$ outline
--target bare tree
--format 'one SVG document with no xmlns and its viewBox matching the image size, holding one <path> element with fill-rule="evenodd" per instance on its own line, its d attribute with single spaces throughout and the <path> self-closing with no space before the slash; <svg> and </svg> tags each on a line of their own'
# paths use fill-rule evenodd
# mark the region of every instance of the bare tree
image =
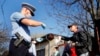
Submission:
<svg viewBox="0 0 100 56">
<path fill-rule="evenodd" d="M 100 22 L 100 13 L 99 15 L 100 9 L 100 0 L 48 0 L 48 1 L 51 7 L 52 11 L 51 13 L 51 10 L 49 14 L 53 15 L 53 17 L 56 17 L 58 21 L 59 22 L 63 25 L 67 25 L 68 23 L 75 22 L 81 24 L 82 22 L 82 25 L 81 25 L 83 29 L 90 31 L 92 29 L 93 29 L 95 34 L 94 35 L 95 38 L 93 38 L 93 51 L 96 53 L 94 54 L 99 53 L 100 53 L 100 51 L 99 47 L 100 47 L 98 43 L 100 42 L 96 40 L 100 39 L 99 35 L 100 37 L 99 27 L 100 28 L 99 24 L 100 24 L 98 21 L 97 23 L 98 19 Z M 97 34 L 98 32 L 99 34 Z"/>
<path fill-rule="evenodd" d="M 89 13 L 87 13 L 88 12 L 81 8 L 81 6 L 78 5 L 78 4 L 75 4 L 74 6 L 70 6 L 70 4 L 67 2 L 66 3 L 68 3 L 68 4 L 65 4 L 65 2 L 62 2 L 62 0 L 53 0 L 53 1 L 52 0 L 49 0 L 49 2 L 51 6 L 52 11 L 49 10 L 49 13 L 48 14 L 56 19 L 59 26 L 63 27 L 63 28 L 67 28 L 65 26 L 67 26 L 68 24 L 70 24 L 74 22 L 80 25 L 80 26 L 82 26 L 82 27 L 84 26 L 85 27 L 87 26 L 87 28 L 91 28 L 91 29 L 94 29 L 93 24 L 90 23 L 93 23 L 92 20 L 90 16 Z M 62 29 L 63 31 L 66 31 Z M 51 3 L 50 2 L 51 2 Z M 89 16 L 89 17 L 88 17 Z M 86 29 L 85 29 L 86 30 Z"/>
<path fill-rule="evenodd" d="M 0 31 L 0 54 L 1 54 L 5 51 L 7 50 L 8 46 L 8 44 L 9 38 L 6 37 L 9 37 L 7 33 L 7 31 L 1 30 Z"/>
</svg>

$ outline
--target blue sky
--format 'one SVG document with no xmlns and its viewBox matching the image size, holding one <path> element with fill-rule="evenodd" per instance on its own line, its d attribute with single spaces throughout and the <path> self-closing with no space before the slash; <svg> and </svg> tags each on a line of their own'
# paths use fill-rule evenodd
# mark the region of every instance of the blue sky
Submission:
<svg viewBox="0 0 100 56">
<path fill-rule="evenodd" d="M 5 0 L 5 2 L 3 6 L 4 16 L 3 15 L 2 11 L 1 6 L 4 0 L 0 0 L 0 17 L 1 21 L 0 19 L 0 24 L 3 24 L 0 26 L 4 27 L 2 26 L 7 27 L 7 30 L 8 28 L 10 32 L 11 30 L 10 17 L 10 16 L 13 12 L 20 11 L 22 2 L 26 2 L 31 4 L 36 8 L 35 17 L 34 15 L 33 20 L 37 20 L 43 22 L 47 25 L 47 29 L 44 30 L 40 27 L 30 27 L 31 34 L 45 33 L 53 33 L 57 34 L 64 35 L 68 36 L 68 33 L 60 33 L 59 27 L 61 29 L 59 25 L 57 25 L 57 23 L 55 19 L 49 16 L 48 15 L 47 10 L 45 10 L 50 8 L 48 7 L 49 8 L 45 7 L 45 4 L 43 2 L 46 0 Z M 69 31 L 68 28 L 67 30 Z"/>
</svg>

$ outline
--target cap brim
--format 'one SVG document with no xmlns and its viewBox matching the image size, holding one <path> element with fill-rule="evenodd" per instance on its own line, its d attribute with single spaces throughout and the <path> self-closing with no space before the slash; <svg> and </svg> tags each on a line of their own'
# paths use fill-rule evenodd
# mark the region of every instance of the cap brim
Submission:
<svg viewBox="0 0 100 56">
<path fill-rule="evenodd" d="M 35 15 L 32 11 L 31 14 L 32 16 L 36 16 Z"/>
<path fill-rule="evenodd" d="M 69 25 L 68 28 L 69 28 L 73 25 Z"/>
<path fill-rule="evenodd" d="M 79 25 L 75 23 L 74 23 L 70 25 L 68 25 L 68 28 L 70 28 L 74 25 Z"/>
</svg>

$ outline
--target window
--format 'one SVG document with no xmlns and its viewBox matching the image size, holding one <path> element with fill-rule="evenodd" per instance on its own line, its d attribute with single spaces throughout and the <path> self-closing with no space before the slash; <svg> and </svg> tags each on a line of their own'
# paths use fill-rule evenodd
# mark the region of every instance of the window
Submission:
<svg viewBox="0 0 100 56">
<path fill-rule="evenodd" d="M 40 49 L 42 50 L 37 50 L 37 56 L 45 56 L 45 49 Z"/>
</svg>

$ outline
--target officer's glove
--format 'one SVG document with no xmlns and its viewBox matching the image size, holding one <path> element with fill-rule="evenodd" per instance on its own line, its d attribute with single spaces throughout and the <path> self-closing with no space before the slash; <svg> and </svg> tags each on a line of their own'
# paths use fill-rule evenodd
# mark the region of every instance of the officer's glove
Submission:
<svg viewBox="0 0 100 56">
<path fill-rule="evenodd" d="M 44 30 L 46 28 L 46 24 L 42 23 L 41 25 Z"/>
</svg>

